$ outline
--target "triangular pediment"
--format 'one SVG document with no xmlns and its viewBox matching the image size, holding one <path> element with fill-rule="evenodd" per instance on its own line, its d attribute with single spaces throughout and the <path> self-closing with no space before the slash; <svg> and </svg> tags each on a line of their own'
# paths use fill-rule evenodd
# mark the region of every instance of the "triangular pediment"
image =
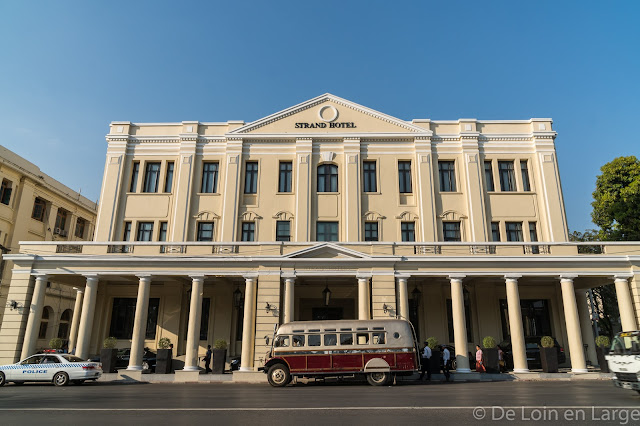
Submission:
<svg viewBox="0 0 640 426">
<path fill-rule="evenodd" d="M 430 132 L 411 123 L 382 113 L 330 94 L 325 94 L 258 120 L 236 129 L 229 133 L 235 135 L 251 135 L 255 134 L 276 135 L 290 134 L 295 135 L 316 134 L 331 135 L 367 133 L 382 134 L 425 134 Z"/>
<path fill-rule="evenodd" d="M 320 243 L 317 245 L 300 250 L 289 254 L 284 257 L 291 258 L 322 258 L 333 259 L 337 258 L 352 259 L 369 259 L 370 256 L 357 251 L 342 247 L 329 243 Z"/>
</svg>

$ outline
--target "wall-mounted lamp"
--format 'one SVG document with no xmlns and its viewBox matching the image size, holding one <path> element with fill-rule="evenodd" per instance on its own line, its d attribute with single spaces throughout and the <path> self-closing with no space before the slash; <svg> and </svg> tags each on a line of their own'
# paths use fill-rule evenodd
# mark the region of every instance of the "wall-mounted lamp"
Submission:
<svg viewBox="0 0 640 426">
<path fill-rule="evenodd" d="M 325 306 L 328 306 L 330 302 L 331 296 L 331 290 L 329 289 L 327 284 L 325 288 L 322 292 L 324 302 Z"/>
<path fill-rule="evenodd" d="M 275 306 L 274 305 L 270 305 L 269 302 L 266 302 L 266 308 L 265 306 L 266 313 L 269 313 L 273 310 L 275 310 Z"/>
<path fill-rule="evenodd" d="M 14 300 L 11 300 L 7 305 L 12 311 L 23 307 L 20 303 Z"/>
<path fill-rule="evenodd" d="M 234 305 L 237 309 L 238 308 L 241 306 L 242 302 L 242 292 L 237 287 L 233 293 L 233 299 Z"/>
<path fill-rule="evenodd" d="M 412 297 L 417 307 L 419 304 L 421 296 L 421 291 L 417 288 L 417 284 L 416 286 L 412 292 Z"/>
<path fill-rule="evenodd" d="M 388 313 L 389 308 L 386 304 L 385 302 L 382 307 L 383 311 L 385 314 Z"/>
</svg>

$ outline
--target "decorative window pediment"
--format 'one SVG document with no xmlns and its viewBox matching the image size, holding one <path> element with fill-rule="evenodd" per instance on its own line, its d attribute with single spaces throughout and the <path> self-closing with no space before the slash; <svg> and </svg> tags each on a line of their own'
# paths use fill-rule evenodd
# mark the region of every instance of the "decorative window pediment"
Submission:
<svg viewBox="0 0 640 426">
<path fill-rule="evenodd" d="M 202 211 L 198 213 L 198 214 L 194 216 L 197 220 L 202 221 L 211 221 L 217 219 L 219 219 L 219 215 L 213 212 L 209 211 Z"/>
<path fill-rule="evenodd" d="M 335 153 L 330 151 L 325 151 L 327 152 L 321 152 L 320 155 L 322 159 L 322 162 L 332 162 L 335 156 Z"/>
<path fill-rule="evenodd" d="M 444 220 L 450 221 L 454 221 L 463 219 L 467 219 L 467 216 L 463 215 L 458 212 L 451 210 L 450 210 L 440 214 L 442 215 L 438 216 Z"/>
<path fill-rule="evenodd" d="M 295 217 L 294 216 L 291 212 L 285 211 L 280 211 L 274 215 L 273 218 L 273 219 L 282 220 L 291 220 Z"/>
<path fill-rule="evenodd" d="M 418 217 L 415 213 L 407 211 L 405 211 L 395 217 L 398 219 L 405 221 L 414 221 L 418 219 Z"/>
<path fill-rule="evenodd" d="M 386 217 L 382 215 L 377 212 L 371 211 L 367 211 L 363 216 L 366 221 L 378 221 L 384 219 L 386 219 Z"/>
<path fill-rule="evenodd" d="M 252 211 L 248 211 L 243 213 L 239 216 L 241 217 L 243 221 L 253 221 L 257 219 L 261 219 L 263 218 L 256 213 Z"/>
</svg>

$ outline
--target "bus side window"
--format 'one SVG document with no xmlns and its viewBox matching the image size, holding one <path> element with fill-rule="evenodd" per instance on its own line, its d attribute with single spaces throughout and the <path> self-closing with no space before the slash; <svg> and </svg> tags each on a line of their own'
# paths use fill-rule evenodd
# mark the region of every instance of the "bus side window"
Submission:
<svg viewBox="0 0 640 426">
<path fill-rule="evenodd" d="M 357 333 L 357 344 L 360 345 L 367 345 L 369 341 L 369 334 L 367 333 Z"/>
<path fill-rule="evenodd" d="M 274 347 L 289 347 L 289 336 L 279 336 L 275 339 L 277 340 L 274 342 Z"/>
<path fill-rule="evenodd" d="M 350 334 L 340 334 L 340 345 L 353 345 L 353 334 L 349 333 Z"/>
<path fill-rule="evenodd" d="M 385 334 L 383 333 L 373 333 L 372 336 L 373 344 L 385 344 Z"/>
<path fill-rule="evenodd" d="M 305 336 L 303 335 L 293 335 L 292 339 L 293 347 L 299 347 L 304 346 L 305 342 Z"/>
<path fill-rule="evenodd" d="M 321 336 L 317 334 L 313 334 L 308 336 L 308 346 L 320 346 L 321 344 Z"/>
<path fill-rule="evenodd" d="M 337 345 L 337 335 L 335 334 L 325 334 L 324 337 L 324 346 L 333 346 Z"/>
</svg>

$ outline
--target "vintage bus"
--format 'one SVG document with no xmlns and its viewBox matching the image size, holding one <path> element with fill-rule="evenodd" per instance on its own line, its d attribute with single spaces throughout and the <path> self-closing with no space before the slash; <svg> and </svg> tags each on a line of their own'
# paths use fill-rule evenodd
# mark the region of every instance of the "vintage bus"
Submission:
<svg viewBox="0 0 640 426">
<path fill-rule="evenodd" d="M 339 377 L 365 375 L 370 385 L 384 385 L 393 381 L 393 375 L 410 375 L 419 368 L 419 359 L 414 330 L 409 321 L 393 319 L 379 320 L 335 320 L 292 322 L 281 325 L 274 334 L 267 360 L 261 369 L 267 374 L 269 383 L 277 388 L 291 383 L 292 377 Z"/>
</svg>

